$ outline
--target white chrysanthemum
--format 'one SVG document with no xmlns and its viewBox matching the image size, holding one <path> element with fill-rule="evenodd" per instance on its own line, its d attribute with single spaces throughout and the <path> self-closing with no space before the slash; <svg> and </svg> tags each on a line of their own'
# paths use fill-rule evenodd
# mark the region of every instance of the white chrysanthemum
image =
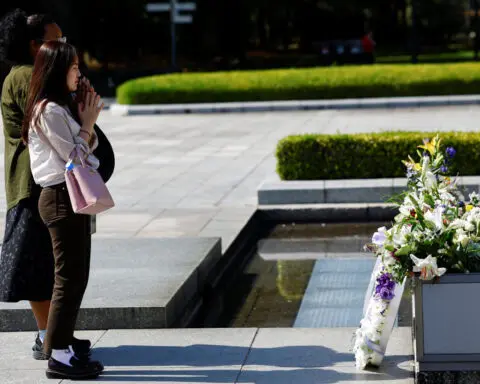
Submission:
<svg viewBox="0 0 480 384">
<path fill-rule="evenodd" d="M 387 268 L 392 266 L 396 264 L 397 262 L 397 261 L 393 256 L 391 251 L 385 250 L 385 251 L 383 254 L 382 261 L 383 263 Z"/>
<path fill-rule="evenodd" d="M 466 221 L 461 219 L 454 219 L 450 224 L 448 228 L 451 229 L 458 229 L 463 228 L 465 227 Z"/>
<path fill-rule="evenodd" d="M 467 221 L 464 227 L 465 231 L 469 232 L 473 232 L 476 228 L 474 224 L 469 220 L 470 221 Z"/>
<path fill-rule="evenodd" d="M 470 201 L 471 201 L 478 200 L 476 201 L 480 200 L 480 195 L 474 191 L 475 192 L 470 193 L 469 196 Z"/>
<path fill-rule="evenodd" d="M 375 329 L 371 326 L 367 327 L 369 328 L 364 328 L 364 334 L 370 341 L 375 342 L 376 342 L 378 338 L 377 334 L 377 330 Z"/>
<path fill-rule="evenodd" d="M 355 345 L 360 344 L 362 343 L 363 337 L 363 333 L 361 328 L 358 328 L 355 333 L 355 337 L 356 337 L 355 341 Z"/>
<path fill-rule="evenodd" d="M 439 189 L 438 191 L 441 202 L 441 204 L 445 204 L 449 202 L 449 201 L 456 200 L 456 198 L 453 194 L 451 190 L 452 189 Z"/>
<path fill-rule="evenodd" d="M 359 350 L 358 348 L 355 355 L 356 361 L 356 365 L 357 369 L 365 369 L 369 362 L 369 357 L 363 349 L 359 348 Z"/>
<path fill-rule="evenodd" d="M 472 209 L 467 213 L 469 217 L 480 217 L 480 209 L 479 207 L 475 207 Z"/>
<path fill-rule="evenodd" d="M 363 338 L 364 338 L 363 333 L 361 336 L 357 336 L 356 340 L 355 341 L 354 347 L 353 348 L 355 352 L 358 348 L 359 349 L 363 348 L 364 344 L 365 344 Z"/>
</svg>

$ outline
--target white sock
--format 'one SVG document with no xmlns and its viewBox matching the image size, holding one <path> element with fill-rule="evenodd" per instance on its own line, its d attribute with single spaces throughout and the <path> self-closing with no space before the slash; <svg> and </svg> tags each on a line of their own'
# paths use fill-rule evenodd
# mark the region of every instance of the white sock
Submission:
<svg viewBox="0 0 480 384">
<path fill-rule="evenodd" d="M 39 330 L 39 337 L 42 343 L 44 342 L 47 330 Z"/>
<path fill-rule="evenodd" d="M 72 366 L 70 362 L 70 358 L 74 357 L 74 353 L 71 345 L 66 349 L 52 349 L 52 352 L 51 357 L 55 360 L 64 364 L 68 366 Z"/>
</svg>

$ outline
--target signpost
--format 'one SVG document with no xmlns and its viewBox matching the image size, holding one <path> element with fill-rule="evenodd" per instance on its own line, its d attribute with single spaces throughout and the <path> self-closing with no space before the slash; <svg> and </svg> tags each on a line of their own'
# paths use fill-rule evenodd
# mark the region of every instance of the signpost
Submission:
<svg viewBox="0 0 480 384">
<path fill-rule="evenodd" d="M 192 23 L 193 19 L 192 15 L 183 15 L 178 12 L 183 11 L 189 11 L 191 12 L 196 10 L 196 4 L 192 2 L 178 3 L 177 0 L 170 0 L 170 3 L 151 3 L 147 4 L 146 8 L 147 12 L 151 13 L 158 12 L 170 12 L 170 20 L 171 42 L 171 63 L 172 69 L 176 69 L 176 24 L 188 24 Z"/>
<path fill-rule="evenodd" d="M 474 16 L 475 33 L 474 50 L 474 57 L 475 61 L 478 61 L 479 45 L 480 39 L 479 35 L 480 31 L 479 18 L 479 0 L 474 0 L 474 5 L 473 3 L 475 15 Z"/>
</svg>

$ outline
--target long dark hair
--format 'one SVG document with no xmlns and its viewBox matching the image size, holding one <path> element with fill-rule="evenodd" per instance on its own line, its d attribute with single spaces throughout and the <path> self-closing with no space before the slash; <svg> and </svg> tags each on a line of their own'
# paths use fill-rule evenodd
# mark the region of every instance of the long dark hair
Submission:
<svg viewBox="0 0 480 384">
<path fill-rule="evenodd" d="M 0 22 L 0 61 L 10 65 L 14 65 L 33 64 L 33 59 L 30 53 L 30 42 L 43 40 L 45 33 L 45 26 L 56 23 L 50 15 L 42 14 L 37 14 L 29 16 L 21 9 L 15 9 L 4 16 Z"/>
<path fill-rule="evenodd" d="M 38 122 L 41 114 L 44 110 L 47 103 L 51 101 L 64 106 L 72 107 L 72 97 L 67 85 L 67 75 L 77 56 L 75 48 L 71 45 L 66 43 L 55 41 L 48 41 L 43 44 L 40 49 L 35 60 L 32 76 L 30 83 L 24 119 L 22 129 L 22 138 L 25 144 L 28 142 L 29 127 L 31 122 L 34 128 L 38 128 Z M 38 110 L 35 109 L 38 104 L 40 104 Z"/>
</svg>

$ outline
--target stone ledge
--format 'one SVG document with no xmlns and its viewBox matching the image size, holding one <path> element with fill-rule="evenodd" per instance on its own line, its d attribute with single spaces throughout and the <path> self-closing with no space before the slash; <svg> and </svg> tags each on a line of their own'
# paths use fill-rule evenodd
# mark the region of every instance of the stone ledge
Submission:
<svg viewBox="0 0 480 384">
<path fill-rule="evenodd" d="M 382 203 L 388 200 L 392 195 L 397 194 L 405 190 L 407 181 L 403 178 L 385 178 L 383 179 L 356 179 L 334 180 L 302 181 L 266 181 L 259 187 L 257 193 L 259 205 L 326 204 L 355 203 Z M 480 176 L 466 176 L 459 178 L 459 185 L 465 189 L 465 193 L 478 192 L 480 188 Z"/>
<path fill-rule="evenodd" d="M 224 113 L 282 111 L 323 110 L 333 110 L 379 108 L 407 108 L 441 106 L 472 105 L 480 104 L 480 95 L 461 95 L 457 96 L 435 96 L 413 97 L 375 98 L 351 99 L 321 100 L 297 100 L 275 101 L 251 102 L 232 102 L 173 104 L 133 105 L 111 104 L 110 110 L 113 115 L 119 115 L 123 116 L 132 115 L 173 114 L 204 113 Z"/>
<path fill-rule="evenodd" d="M 258 207 L 259 213 L 262 219 L 267 222 L 331 222 L 382 222 L 392 220 L 397 213 L 395 205 L 382 203 L 375 204 L 357 203 L 349 204 L 319 204 L 275 205 L 262 205 Z"/>
<path fill-rule="evenodd" d="M 169 239 L 129 239 L 125 240 L 109 239 L 94 239 L 92 246 L 92 264 L 90 280 L 79 316 L 78 329 L 121 329 L 144 328 L 168 328 L 192 306 L 200 301 L 207 276 L 221 258 L 221 240 L 216 238 L 171 238 Z M 31 331 L 36 329 L 36 323 L 26 302 L 20 303 L 0 303 L 0 331 Z"/>
</svg>

